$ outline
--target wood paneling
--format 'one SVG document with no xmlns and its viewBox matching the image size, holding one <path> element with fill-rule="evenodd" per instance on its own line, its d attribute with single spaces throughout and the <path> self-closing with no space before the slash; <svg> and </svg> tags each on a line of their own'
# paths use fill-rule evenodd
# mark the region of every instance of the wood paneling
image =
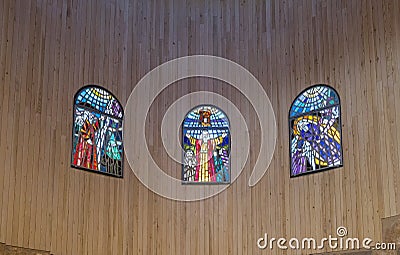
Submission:
<svg viewBox="0 0 400 255">
<path fill-rule="evenodd" d="M 335 233 L 338 226 L 346 226 L 351 236 L 381 240 L 381 218 L 400 214 L 400 158 L 400 76 L 400 2 L 396 0 L 323 1 L 317 0 L 289 1 L 212 1 L 176 0 L 166 1 L 112 0 L 70 1 L 44 0 L 2 0 L 0 7 L 0 243 L 49 251 L 54 254 L 265 254 L 272 251 L 259 251 L 255 241 L 266 232 L 272 237 L 309 237 L 322 238 Z M 147 121 L 149 141 L 156 160 L 172 174 L 182 168 L 171 163 L 161 147 L 159 127 L 164 112 L 175 99 L 190 92 L 208 89 L 225 95 L 243 112 L 249 125 L 253 148 L 245 171 L 226 191 L 212 198 L 198 202 L 176 202 L 160 197 L 144 187 L 125 164 L 124 180 L 77 170 L 70 168 L 72 105 L 73 95 L 81 86 L 92 83 L 102 85 L 111 91 L 125 104 L 130 93 L 139 79 L 156 66 L 174 58 L 194 54 L 209 54 L 228 58 L 247 68 L 261 82 L 270 98 L 276 115 L 278 130 L 276 151 L 268 172 L 254 188 L 246 185 L 258 153 L 257 122 L 254 111 L 243 96 L 235 89 L 222 89 L 221 82 L 203 78 L 187 79 L 172 85 L 156 99 Z M 336 88 L 342 99 L 344 167 L 326 172 L 289 179 L 287 112 L 291 102 L 302 89 L 317 83 L 326 83 Z M 310 253 L 289 250 L 288 254 Z"/>
</svg>

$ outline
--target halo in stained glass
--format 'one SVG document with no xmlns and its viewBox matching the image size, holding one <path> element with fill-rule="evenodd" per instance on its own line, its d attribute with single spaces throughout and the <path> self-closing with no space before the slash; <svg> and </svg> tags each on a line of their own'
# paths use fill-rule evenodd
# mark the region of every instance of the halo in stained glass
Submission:
<svg viewBox="0 0 400 255">
<path fill-rule="evenodd" d="M 203 127 L 222 128 L 229 128 L 229 122 L 227 118 L 223 112 L 216 107 L 208 106 L 201 106 L 196 108 L 189 112 L 185 119 L 183 123 L 183 128 L 199 128 Z M 206 118 L 209 117 L 209 120 Z"/>
</svg>

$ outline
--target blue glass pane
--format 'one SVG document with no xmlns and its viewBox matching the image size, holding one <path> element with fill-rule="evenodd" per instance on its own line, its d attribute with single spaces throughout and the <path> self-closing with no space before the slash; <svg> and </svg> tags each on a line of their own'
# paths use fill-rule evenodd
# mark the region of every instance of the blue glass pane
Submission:
<svg viewBox="0 0 400 255">
<path fill-rule="evenodd" d="M 122 118 L 123 116 L 123 112 L 122 107 L 118 101 L 111 94 L 105 90 L 97 87 L 86 87 L 80 91 L 76 98 L 75 105 L 81 105 L 98 110 L 102 113 L 105 113 L 115 117 Z"/>
<path fill-rule="evenodd" d="M 315 86 L 310 88 L 297 97 L 292 106 L 290 110 L 290 117 L 298 116 L 304 114 L 308 112 L 312 112 L 326 107 L 333 106 L 339 104 L 339 98 L 335 91 L 329 87 L 321 85 L 322 86 Z"/>
<path fill-rule="evenodd" d="M 217 108 L 210 106 L 201 106 L 191 111 L 186 117 L 183 123 L 183 127 L 186 128 L 217 127 L 220 128 L 229 128 L 229 122 L 224 113 Z"/>
</svg>

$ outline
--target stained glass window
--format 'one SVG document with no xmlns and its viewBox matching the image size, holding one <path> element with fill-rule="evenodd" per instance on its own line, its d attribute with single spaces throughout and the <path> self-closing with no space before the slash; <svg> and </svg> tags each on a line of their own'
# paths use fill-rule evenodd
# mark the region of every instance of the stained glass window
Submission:
<svg viewBox="0 0 400 255">
<path fill-rule="evenodd" d="M 182 125 L 183 137 L 183 148 L 184 150 L 182 179 L 184 183 L 230 183 L 230 138 L 229 121 L 224 112 L 214 106 L 202 105 L 193 109 L 186 115 Z"/>
<path fill-rule="evenodd" d="M 98 86 L 90 85 L 82 88 L 77 92 L 74 98 L 74 112 L 72 142 L 72 150 L 71 165 L 76 168 L 94 171 L 119 177 L 122 177 L 123 171 L 123 152 L 122 131 L 123 109 L 118 100 L 108 91 Z"/>
<path fill-rule="evenodd" d="M 342 166 L 342 148 L 340 99 L 336 91 L 332 88 L 326 85 L 315 85 L 302 92 L 293 102 L 289 114 L 291 175 L 292 177 L 318 171 L 330 169 Z"/>
</svg>

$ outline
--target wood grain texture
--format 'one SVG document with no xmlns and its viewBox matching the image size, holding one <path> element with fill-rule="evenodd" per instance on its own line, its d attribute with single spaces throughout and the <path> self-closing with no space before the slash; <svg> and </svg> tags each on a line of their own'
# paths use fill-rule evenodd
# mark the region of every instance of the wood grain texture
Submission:
<svg viewBox="0 0 400 255">
<path fill-rule="evenodd" d="M 335 233 L 338 226 L 346 226 L 352 237 L 382 239 L 381 218 L 400 214 L 400 132 L 398 128 L 400 121 L 400 2 L 396 0 L 321 0 L 219 1 L 171 0 L 167 1 L 113 0 L 2 0 L 0 6 L 0 242 L 20 247 L 49 251 L 54 254 L 266 254 L 271 251 L 259 251 L 256 245 L 257 239 L 267 232 L 270 237 L 307 237 L 322 238 Z M 136 83 L 150 70 L 171 59 L 194 54 L 206 54 L 220 56 L 234 61 L 245 67 L 260 81 L 271 100 L 276 115 L 278 136 L 274 157 L 267 173 L 257 185 L 251 188 L 247 184 L 260 147 L 257 137 L 259 125 L 255 112 L 245 97 L 236 89 L 223 87 L 223 82 L 204 78 L 191 78 L 174 83 L 157 97 L 146 120 L 148 144 L 156 161 L 172 176 L 179 176 L 181 168 L 169 158 L 161 147 L 160 130 L 162 117 L 170 105 L 178 98 L 191 92 L 207 90 L 224 95 L 240 109 L 250 129 L 252 150 L 244 172 L 227 190 L 212 198 L 198 202 L 176 202 L 160 197 L 141 184 L 125 162 L 124 179 L 117 179 L 70 168 L 72 114 L 74 93 L 85 84 L 97 84 L 111 90 L 124 105 Z M 305 88 L 316 83 L 328 83 L 340 93 L 342 105 L 344 167 L 330 171 L 289 179 L 288 112 L 292 100 Z M 309 254 L 313 252 L 289 251 L 284 254 Z M 273 254 L 284 253 L 274 249 Z"/>
</svg>

